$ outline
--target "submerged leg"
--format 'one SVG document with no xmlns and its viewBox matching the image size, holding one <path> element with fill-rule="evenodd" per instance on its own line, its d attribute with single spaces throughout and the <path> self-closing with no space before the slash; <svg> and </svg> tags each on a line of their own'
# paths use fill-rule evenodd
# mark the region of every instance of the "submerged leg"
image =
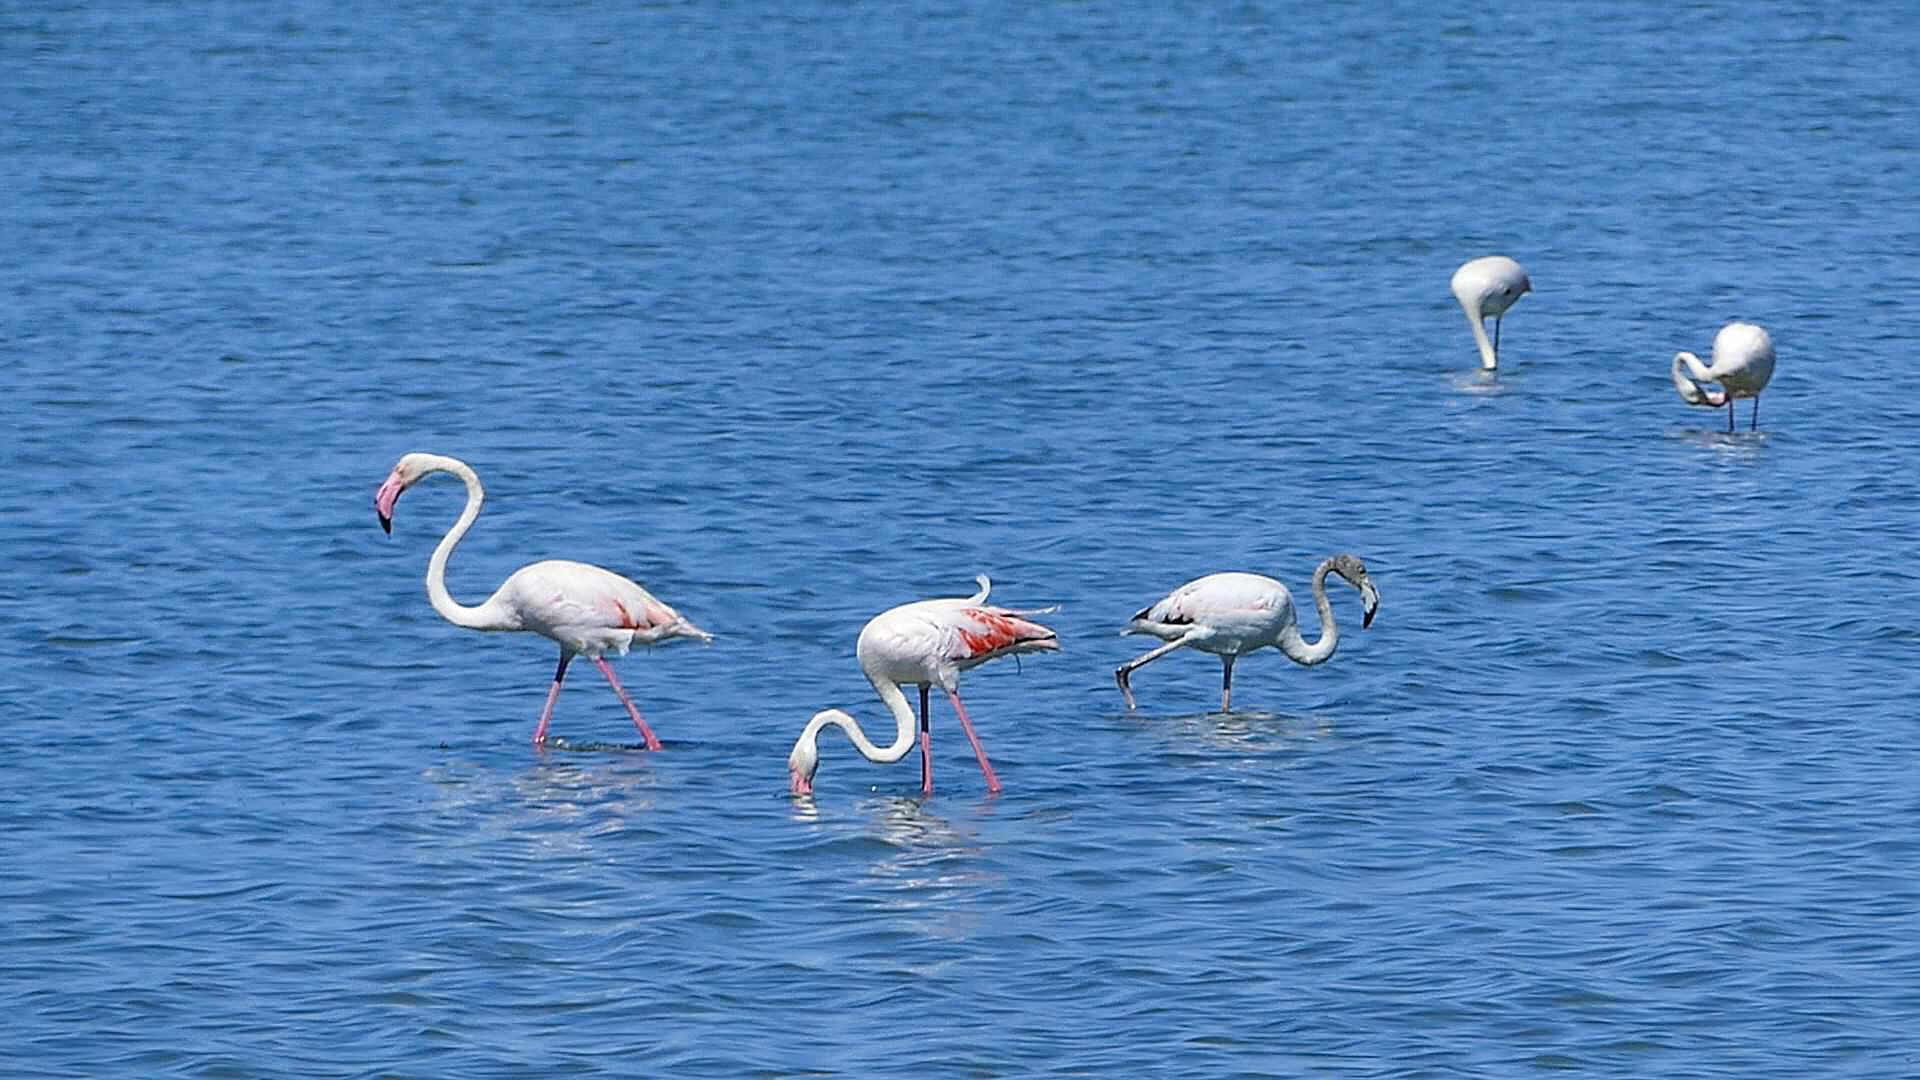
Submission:
<svg viewBox="0 0 1920 1080">
<path fill-rule="evenodd" d="M 1136 705 L 1130 686 L 1129 678 L 1132 671 L 1186 644 L 1188 638 L 1184 636 L 1159 646 L 1119 667 L 1115 673 L 1116 680 L 1129 710 L 1135 709 Z"/>
<path fill-rule="evenodd" d="M 930 748 L 930 726 L 929 685 L 923 684 L 919 687 L 920 705 L 920 733 L 919 737 L 921 756 L 922 792 L 923 796 L 931 795 L 933 788 Z"/>
<path fill-rule="evenodd" d="M 615 676 L 609 664 L 601 657 L 592 657 L 593 661 L 605 677 L 618 697 L 627 709 L 632 719 L 643 738 L 648 750 L 659 751 L 662 745 L 647 725 Z"/>
<path fill-rule="evenodd" d="M 550 720 L 564 676 L 573 654 L 562 648 L 556 671 L 541 714 L 532 738 L 532 744 L 538 750 L 544 743 Z"/>
<path fill-rule="evenodd" d="M 957 715 L 965 733 L 972 746 L 985 779 L 988 793 L 1000 793 L 1001 787 L 993 771 L 982 746 L 972 726 L 960 699 L 954 690 L 948 689 L 946 692 Z"/>
<path fill-rule="evenodd" d="M 1236 657 L 1232 654 L 1224 654 L 1222 658 L 1223 662 L 1223 685 L 1221 703 L 1221 711 L 1225 713 L 1231 711 L 1231 684 L 1233 667 Z"/>
<path fill-rule="evenodd" d="M 1735 409 L 1734 400 L 1730 394 L 1726 402 L 1728 410 L 1728 433 L 1733 433 L 1735 430 Z"/>
</svg>

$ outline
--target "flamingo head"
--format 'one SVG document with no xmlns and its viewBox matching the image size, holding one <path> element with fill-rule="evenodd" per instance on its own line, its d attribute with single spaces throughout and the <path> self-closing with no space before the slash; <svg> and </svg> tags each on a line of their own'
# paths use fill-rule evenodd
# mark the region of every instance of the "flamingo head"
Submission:
<svg viewBox="0 0 1920 1080">
<path fill-rule="evenodd" d="M 374 500 L 376 514 L 384 531 L 390 534 L 393 508 L 401 494 L 429 473 L 437 470 L 436 459 L 431 455 L 420 453 L 410 453 L 403 456 L 395 465 L 377 491 Z"/>
<path fill-rule="evenodd" d="M 1371 579 L 1363 562 L 1354 555 L 1343 553 L 1332 557 L 1330 569 L 1341 578 L 1358 589 L 1361 595 L 1363 610 L 1363 629 L 1370 627 L 1379 606 L 1379 592 Z"/>
<path fill-rule="evenodd" d="M 809 795 L 813 794 L 812 781 L 818 767 L 817 733 L 821 722 L 818 714 L 796 742 L 789 756 L 790 795 Z"/>
</svg>

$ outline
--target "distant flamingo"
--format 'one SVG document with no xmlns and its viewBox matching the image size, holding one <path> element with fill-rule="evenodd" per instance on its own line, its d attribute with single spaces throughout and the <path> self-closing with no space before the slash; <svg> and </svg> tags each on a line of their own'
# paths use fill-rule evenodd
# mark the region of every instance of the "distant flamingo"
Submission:
<svg viewBox="0 0 1920 1080">
<path fill-rule="evenodd" d="M 1520 264 L 1505 256 L 1486 256 L 1468 261 L 1457 269 L 1451 280 L 1450 288 L 1469 320 L 1485 371 L 1497 370 L 1500 326 L 1503 315 L 1521 296 L 1531 290 L 1530 278 Z M 1483 325 L 1487 317 L 1495 318 L 1494 333 L 1490 342 Z"/>
<path fill-rule="evenodd" d="M 471 608 L 453 601 L 444 582 L 448 557 L 479 515 L 485 494 L 473 469 L 455 458 L 411 452 L 400 459 L 376 493 L 374 504 L 382 528 L 390 533 L 393 507 L 402 493 L 428 475 L 438 472 L 452 473 L 464 482 L 468 496 L 462 514 L 433 552 L 426 575 L 427 594 L 434 610 L 456 626 L 485 631 L 532 631 L 560 644 L 559 663 L 531 742 L 542 747 L 567 665 L 575 655 L 585 655 L 598 667 L 628 711 L 649 750 L 660 750 L 660 745 L 601 654 L 610 650 L 624 656 L 632 645 L 650 646 L 685 637 L 710 642 L 711 637 L 629 579 L 594 565 L 556 559 L 534 563 L 516 570 L 483 604 Z"/>
<path fill-rule="evenodd" d="M 1758 397 L 1770 380 L 1775 366 L 1775 350 L 1768 332 L 1756 324 L 1734 321 L 1722 327 L 1714 338 L 1711 366 L 1703 365 L 1693 353 L 1685 351 L 1675 353 L 1672 376 L 1677 392 L 1687 404 L 1714 407 L 1724 404 L 1728 409 L 1728 433 L 1735 430 L 1733 399 L 1747 397 L 1754 400 L 1749 430 L 1757 430 Z M 1721 390 L 1699 387 L 1693 380 L 1720 383 Z"/>
<path fill-rule="evenodd" d="M 839 725 L 862 756 L 880 765 L 899 761 L 914 746 L 914 716 L 901 685 L 919 686 L 922 795 L 932 794 L 928 688 L 936 684 L 945 692 L 976 755 L 989 792 L 1002 790 L 957 692 L 959 673 L 1001 656 L 1059 650 L 1055 632 L 1026 618 L 1053 610 L 1015 611 L 985 604 L 992 585 L 986 575 L 975 577 L 980 590 L 970 597 L 926 600 L 894 607 L 869 620 L 859 636 L 855 654 L 864 673 L 896 722 L 896 740 L 885 749 L 873 745 L 851 715 L 835 708 L 819 712 L 809 720 L 789 755 L 790 789 L 793 794 L 810 794 L 818 763 L 818 735 L 828 725 Z"/>
<path fill-rule="evenodd" d="M 1238 656 L 1272 645 L 1296 663 L 1311 667 L 1332 658 L 1340 637 L 1324 587 L 1327 574 L 1333 572 L 1359 590 L 1363 607 L 1363 628 L 1370 626 L 1379 602 L 1378 592 L 1358 557 L 1342 553 L 1322 561 L 1313 573 L 1311 586 L 1321 626 L 1321 638 L 1309 645 L 1300 634 L 1290 593 L 1283 583 L 1262 575 L 1234 572 L 1212 574 L 1187 583 L 1133 617 L 1121 634 L 1144 633 L 1163 639 L 1165 643 L 1116 669 L 1116 680 L 1130 711 L 1136 705 L 1128 680 L 1132 671 L 1179 648 L 1188 647 L 1222 656 L 1223 666 L 1222 712 L 1230 710 L 1232 669 Z"/>
</svg>

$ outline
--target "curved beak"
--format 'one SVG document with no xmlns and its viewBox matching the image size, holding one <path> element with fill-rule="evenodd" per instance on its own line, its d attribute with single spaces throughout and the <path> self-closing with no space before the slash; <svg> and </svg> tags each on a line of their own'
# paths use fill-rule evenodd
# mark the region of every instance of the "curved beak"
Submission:
<svg viewBox="0 0 1920 1080">
<path fill-rule="evenodd" d="M 790 767 L 790 794 L 798 796 L 813 794 L 810 779 L 806 777 L 798 770 Z"/>
<path fill-rule="evenodd" d="M 405 490 L 405 485 L 397 472 L 389 475 L 377 491 L 374 500 L 374 506 L 377 517 L 384 531 L 390 535 L 391 531 L 392 510 L 399 497 Z"/>
<path fill-rule="evenodd" d="M 1375 616 L 1379 603 L 1378 589 L 1368 580 L 1363 583 L 1361 590 L 1363 606 L 1363 629 L 1369 628 Z"/>
</svg>

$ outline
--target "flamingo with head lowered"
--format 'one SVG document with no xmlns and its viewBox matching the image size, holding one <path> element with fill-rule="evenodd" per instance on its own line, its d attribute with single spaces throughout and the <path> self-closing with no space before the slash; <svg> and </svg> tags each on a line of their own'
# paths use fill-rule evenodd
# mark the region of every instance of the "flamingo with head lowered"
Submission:
<svg viewBox="0 0 1920 1080">
<path fill-rule="evenodd" d="M 1362 562 L 1354 555 L 1342 553 L 1322 561 L 1312 576 L 1312 592 L 1321 626 L 1321 638 L 1308 644 L 1300 633 L 1290 592 L 1283 583 L 1263 575 L 1235 572 L 1213 574 L 1188 582 L 1135 615 L 1121 634 L 1146 633 L 1166 642 L 1116 669 L 1116 680 L 1130 711 L 1136 706 L 1129 679 L 1132 671 L 1177 649 L 1189 647 L 1221 656 L 1223 664 L 1222 712 L 1230 710 L 1233 666 L 1238 657 L 1263 647 L 1273 646 L 1296 663 L 1311 667 L 1333 657 L 1340 637 L 1325 589 L 1326 576 L 1332 572 L 1360 591 L 1364 629 L 1372 623 L 1380 597 Z"/>
<path fill-rule="evenodd" d="M 1500 327 L 1504 313 L 1526 293 L 1531 290 L 1530 280 L 1525 270 L 1513 259 L 1503 256 L 1485 256 L 1468 261 L 1457 269 L 1451 280 L 1450 289 L 1469 320 L 1485 371 L 1497 370 Z M 1494 333 L 1490 341 L 1483 324 L 1487 317 L 1494 318 Z"/>
<path fill-rule="evenodd" d="M 1749 430 L 1757 430 L 1758 397 L 1769 382 L 1775 366 L 1775 350 L 1768 332 L 1758 325 L 1737 321 L 1726 324 L 1716 335 L 1713 344 L 1711 365 L 1703 365 L 1697 356 L 1687 351 L 1676 352 L 1672 367 L 1672 378 L 1677 392 L 1687 405 L 1728 408 L 1728 433 L 1734 430 L 1734 398 L 1746 397 L 1754 399 Z M 1699 386 L 1694 380 L 1720 383 L 1720 389 Z"/>
<path fill-rule="evenodd" d="M 393 509 L 401 494 L 427 476 L 442 472 L 460 477 L 468 492 L 464 510 L 433 552 L 426 575 L 427 595 L 434 610 L 454 625 L 482 631 L 524 631 L 542 634 L 560 645 L 559 663 L 531 741 L 536 748 L 544 745 L 551 716 L 569 663 L 576 654 L 586 656 L 597 666 L 627 710 L 649 750 L 660 750 L 660 743 L 618 681 L 602 654 L 611 651 L 624 656 L 633 645 L 651 646 L 685 638 L 708 642 L 712 637 L 628 578 L 591 564 L 558 560 L 536 562 L 518 569 L 482 604 L 470 607 L 457 603 L 446 590 L 445 571 L 450 555 L 479 515 L 485 495 L 474 469 L 453 457 L 411 452 L 400 459 L 376 493 L 374 503 L 381 526 L 390 533 Z"/>
<path fill-rule="evenodd" d="M 976 578 L 979 589 L 972 597 L 927 600 L 900 605 L 870 619 L 859 635 L 855 653 L 862 670 L 896 722 L 896 740 L 885 748 L 874 745 L 851 715 L 834 708 L 814 714 L 800 734 L 789 756 L 790 790 L 795 795 L 810 795 L 819 760 L 818 737 L 829 724 L 841 727 L 858 752 L 869 761 L 884 764 L 900 761 L 914 745 L 914 715 L 901 686 L 919 686 L 922 795 L 930 795 L 933 788 L 930 750 L 929 687 L 938 685 L 946 694 L 975 753 L 989 792 L 1002 790 L 957 692 L 959 673 L 1001 656 L 1059 650 L 1056 632 L 1028 618 L 1054 609 L 1016 611 L 986 604 L 992 583 L 983 575 Z"/>
</svg>

